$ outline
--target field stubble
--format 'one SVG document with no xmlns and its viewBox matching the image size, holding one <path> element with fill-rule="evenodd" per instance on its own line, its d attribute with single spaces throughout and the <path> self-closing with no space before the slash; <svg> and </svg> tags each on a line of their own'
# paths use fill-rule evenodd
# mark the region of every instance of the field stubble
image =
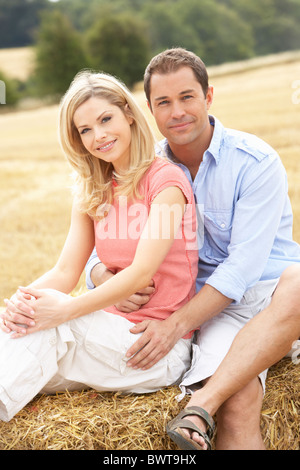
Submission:
<svg viewBox="0 0 300 470">
<path fill-rule="evenodd" d="M 52 106 L 39 109 L 0 114 L 1 143 L 0 148 L 0 309 L 3 298 L 12 295 L 18 285 L 25 285 L 53 266 L 61 250 L 68 230 L 72 200 L 70 189 L 70 169 L 58 145 L 57 124 L 58 106 Z M 173 396 L 178 391 L 167 390 L 147 397 L 129 398 L 85 392 L 38 398 L 24 409 L 9 423 L 1 423 L 0 449 L 94 449 L 166 449 L 173 448 L 171 442 L 165 438 L 164 422 L 177 414 L 179 406 Z M 215 100 L 211 110 L 226 126 L 254 133 L 268 142 L 278 151 L 287 170 L 290 195 L 294 213 L 294 238 L 300 243 L 300 144 L 299 121 L 300 104 L 295 103 L 293 84 L 300 79 L 300 58 L 289 63 L 272 62 L 265 67 L 239 69 L 239 73 L 231 73 L 227 66 L 224 75 L 220 75 L 220 68 L 215 69 L 210 82 L 215 86 Z M 267 447 L 271 449 L 299 449 L 299 368 L 286 360 L 274 366 L 269 375 L 268 391 L 264 401 L 261 425 Z M 158 138 L 159 134 L 146 106 L 143 93 L 137 90 L 136 95 L 154 127 Z M 140 432 L 141 428 L 148 441 L 143 441 Z M 130 406 L 134 406 L 134 412 L 127 416 Z M 58 431 L 61 422 L 64 436 Z M 142 405 L 141 411 L 136 403 L 137 399 Z M 84 288 L 84 276 L 79 287 Z M 145 432 L 148 428 L 152 438 Z M 131 419 L 136 418 L 136 425 Z"/>
<path fill-rule="evenodd" d="M 0 249 L 0 299 L 11 295 L 18 285 L 25 285 L 51 267 L 56 261 L 65 239 L 68 229 L 71 205 L 70 178 L 71 170 L 66 161 L 58 144 L 57 127 L 58 107 L 55 105 L 32 110 L 15 112 L 0 115 L 1 140 L 0 155 L 0 216 L 1 226 Z M 300 78 L 300 60 L 288 63 L 276 63 L 272 65 L 233 74 L 213 75 L 210 80 L 214 88 L 214 102 L 210 112 L 219 118 L 225 126 L 240 129 L 257 135 L 267 141 L 279 152 L 288 174 L 289 188 L 294 214 L 294 237 L 300 243 L 300 191 L 299 187 L 300 175 L 300 140 L 299 123 L 300 104 L 295 104 L 293 83 Z M 146 105 L 143 92 L 136 90 L 136 96 L 148 117 L 159 139 L 160 135 Z"/>
</svg>

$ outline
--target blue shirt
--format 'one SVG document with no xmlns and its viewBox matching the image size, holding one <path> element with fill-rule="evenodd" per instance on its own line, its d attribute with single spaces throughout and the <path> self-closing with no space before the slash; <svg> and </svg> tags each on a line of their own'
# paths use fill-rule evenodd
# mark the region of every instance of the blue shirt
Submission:
<svg viewBox="0 0 300 470">
<path fill-rule="evenodd" d="M 166 140 L 162 141 L 161 145 L 168 158 L 181 167 L 189 180 L 193 190 L 198 209 L 199 235 L 199 269 L 197 281 L 197 290 L 207 283 L 229 298 L 239 302 L 246 291 L 260 280 L 277 279 L 286 267 L 296 262 L 300 262 L 300 246 L 292 239 L 292 225 L 293 221 L 292 210 L 288 195 L 287 174 L 278 155 L 271 147 L 256 136 L 235 130 L 227 129 L 214 117 L 210 115 L 210 122 L 214 127 L 214 133 L 209 147 L 205 152 L 194 181 L 192 179 L 189 171 L 183 164 L 177 163 Z"/>
<path fill-rule="evenodd" d="M 287 175 L 279 156 L 274 149 L 257 137 L 243 132 L 227 129 L 214 117 L 210 115 L 210 122 L 214 127 L 214 133 L 209 147 L 205 152 L 194 181 L 187 167 L 176 161 L 166 139 L 159 144 L 168 158 L 182 168 L 192 186 L 197 206 L 199 227 L 199 267 L 197 281 L 197 291 L 207 283 L 238 304 L 246 291 L 260 280 L 277 279 L 287 266 L 300 262 L 300 247 L 292 238 L 293 214 L 288 194 Z M 87 284 L 89 288 L 93 287 L 90 278 L 90 271 L 98 261 L 95 254 L 90 259 L 87 266 Z"/>
</svg>

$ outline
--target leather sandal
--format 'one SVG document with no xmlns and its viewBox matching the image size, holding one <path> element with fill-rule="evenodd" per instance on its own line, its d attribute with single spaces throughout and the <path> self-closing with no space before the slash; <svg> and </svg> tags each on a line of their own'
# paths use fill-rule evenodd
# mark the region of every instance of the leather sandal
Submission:
<svg viewBox="0 0 300 470">
<path fill-rule="evenodd" d="M 215 424 L 213 419 L 204 409 L 200 407 L 195 406 L 193 407 L 188 407 L 181 411 L 176 418 L 171 421 L 167 424 L 167 433 L 172 440 L 182 450 L 204 450 L 200 445 L 190 438 L 183 432 L 183 428 L 186 429 L 197 432 L 205 441 L 209 450 L 211 450 L 211 440 L 213 436 L 215 429 Z M 200 430 L 194 423 L 189 420 L 183 419 L 184 417 L 194 415 L 198 416 L 204 420 L 207 425 L 207 431 L 206 433 Z"/>
</svg>

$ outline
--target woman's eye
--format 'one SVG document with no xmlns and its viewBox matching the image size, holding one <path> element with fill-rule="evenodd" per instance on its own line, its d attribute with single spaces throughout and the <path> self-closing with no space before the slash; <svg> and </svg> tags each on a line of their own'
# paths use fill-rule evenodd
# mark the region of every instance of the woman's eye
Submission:
<svg viewBox="0 0 300 470">
<path fill-rule="evenodd" d="M 107 116 L 102 119 L 102 123 L 105 123 L 111 120 L 111 116 Z"/>
<path fill-rule="evenodd" d="M 87 133 L 90 129 L 89 128 L 85 128 L 79 132 L 81 133 L 79 134 L 83 135 Z"/>
</svg>

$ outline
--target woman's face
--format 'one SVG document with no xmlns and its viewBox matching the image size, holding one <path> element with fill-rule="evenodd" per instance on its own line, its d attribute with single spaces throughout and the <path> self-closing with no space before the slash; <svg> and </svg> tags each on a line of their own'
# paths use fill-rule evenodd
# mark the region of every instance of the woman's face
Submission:
<svg viewBox="0 0 300 470">
<path fill-rule="evenodd" d="M 96 97 L 91 97 L 77 108 L 74 114 L 74 123 L 80 135 L 83 144 L 90 154 L 100 159 L 113 164 L 115 171 L 126 170 L 129 166 L 131 138 L 131 126 L 133 119 L 128 116 L 117 106 L 111 104 L 108 100 Z"/>
</svg>

